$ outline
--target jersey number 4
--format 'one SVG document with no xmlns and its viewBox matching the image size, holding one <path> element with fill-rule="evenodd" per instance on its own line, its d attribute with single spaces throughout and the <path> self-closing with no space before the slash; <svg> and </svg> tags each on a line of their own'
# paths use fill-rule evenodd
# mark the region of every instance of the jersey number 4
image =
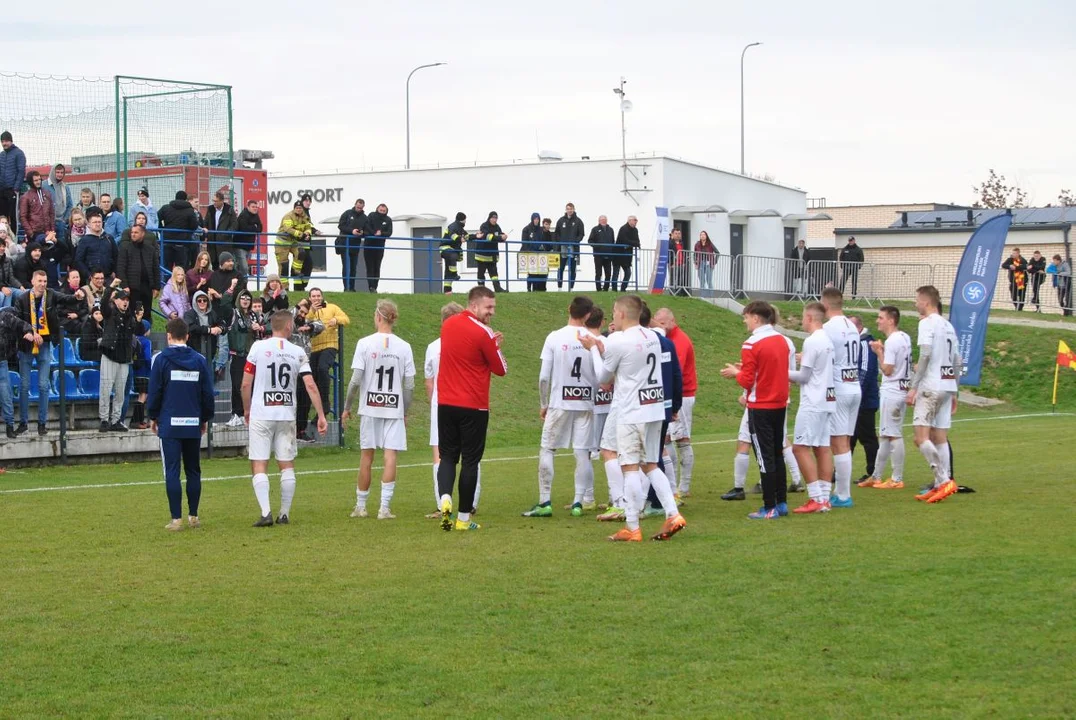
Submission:
<svg viewBox="0 0 1076 720">
<path fill-rule="evenodd" d="M 570 376 L 577 381 L 581 380 L 581 369 L 582 357 L 576 357 L 570 372 Z"/>
</svg>

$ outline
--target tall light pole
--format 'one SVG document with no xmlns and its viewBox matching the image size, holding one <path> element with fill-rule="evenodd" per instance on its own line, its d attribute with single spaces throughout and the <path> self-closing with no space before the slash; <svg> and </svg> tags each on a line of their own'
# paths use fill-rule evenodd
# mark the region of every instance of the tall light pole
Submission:
<svg viewBox="0 0 1076 720">
<path fill-rule="evenodd" d="M 625 91 L 626 79 L 621 76 L 619 87 L 613 88 L 613 92 L 620 98 L 620 107 L 622 135 L 622 170 L 624 187 L 624 191 L 627 192 L 627 186 L 626 139 L 626 132 L 625 113 L 631 111 L 633 107 L 632 102 L 626 98 Z"/>
<path fill-rule="evenodd" d="M 426 64 L 416 67 L 409 73 L 406 83 L 406 144 L 407 148 L 406 161 L 406 168 L 410 169 L 410 82 L 413 75 L 418 71 L 425 68 L 429 68 L 448 64 L 443 62 Z"/>
<path fill-rule="evenodd" d="M 745 46 L 741 54 L 741 61 L 740 65 L 741 75 L 741 157 L 741 175 L 745 174 L 745 165 L 744 142 L 745 133 L 744 130 L 744 57 L 748 49 L 752 47 L 761 45 L 761 42 L 755 42 Z"/>
</svg>

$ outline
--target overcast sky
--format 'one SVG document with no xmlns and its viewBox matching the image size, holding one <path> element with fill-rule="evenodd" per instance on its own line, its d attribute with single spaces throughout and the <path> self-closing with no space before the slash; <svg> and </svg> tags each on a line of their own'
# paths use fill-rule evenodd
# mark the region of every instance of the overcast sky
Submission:
<svg viewBox="0 0 1076 720">
<path fill-rule="evenodd" d="M 1 70 L 72 75 L 173 77 L 234 85 L 236 147 L 273 150 L 270 170 L 294 171 L 402 166 L 405 158 L 405 78 L 414 65 L 441 60 L 449 65 L 420 71 L 412 81 L 412 165 L 535 158 L 539 149 L 559 151 L 565 158 L 620 156 L 620 117 L 613 89 L 623 74 L 634 109 L 627 117 L 627 152 L 659 152 L 733 170 L 739 169 L 739 59 L 746 42 L 764 43 L 748 51 L 746 65 L 746 170 L 804 189 L 831 204 L 972 201 L 971 187 L 993 167 L 1026 188 L 1037 205 L 1052 202 L 1061 187 L 1076 190 L 1076 96 L 1070 71 L 1076 66 L 1076 4 L 1065 0 L 904 2 L 897 4 L 854 1 L 728 3 L 639 0 L 520 3 L 511 1 L 305 2 L 221 3 L 211 6 L 155 2 L 86 4 L 55 0 L 43 6 L 24 3 L 5 8 Z"/>
</svg>

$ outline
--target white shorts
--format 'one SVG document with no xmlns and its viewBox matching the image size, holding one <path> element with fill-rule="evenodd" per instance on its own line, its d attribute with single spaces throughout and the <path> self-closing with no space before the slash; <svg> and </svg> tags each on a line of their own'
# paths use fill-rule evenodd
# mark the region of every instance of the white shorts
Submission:
<svg viewBox="0 0 1076 720">
<path fill-rule="evenodd" d="M 690 397 L 686 396 L 682 398 L 682 407 L 678 415 L 678 419 L 670 422 L 669 429 L 669 436 L 674 442 L 682 439 L 691 437 L 693 417 L 693 410 L 695 402 L 695 396 Z"/>
<path fill-rule="evenodd" d="M 795 419 L 793 444 L 814 448 L 830 446 L 830 426 L 832 413 L 804 409 L 802 407 L 798 409 Z"/>
<path fill-rule="evenodd" d="M 436 405 L 431 405 L 430 422 L 430 439 L 429 443 L 431 447 L 439 447 L 438 422 L 438 410 Z"/>
<path fill-rule="evenodd" d="M 375 449 L 383 449 L 401 451 L 407 451 L 405 420 L 397 418 L 383 418 L 360 415 L 359 437 L 360 441 L 360 448 L 364 450 Z"/>
<path fill-rule="evenodd" d="M 921 391 L 917 394 L 914 406 L 913 426 L 925 426 L 937 429 L 951 429 L 951 417 L 952 403 L 955 393 L 944 391 Z"/>
<path fill-rule="evenodd" d="M 617 412 L 612 410 L 607 415 L 600 439 L 599 445 L 599 449 L 613 452 L 617 452 Z"/>
<path fill-rule="evenodd" d="M 858 412 L 861 399 L 861 395 L 838 395 L 836 397 L 836 407 L 834 412 L 830 414 L 830 426 L 829 435 L 834 436 L 854 436 L 858 417 Z"/>
<path fill-rule="evenodd" d="M 601 449 L 601 440 L 603 436 L 609 413 L 596 413 L 593 415 L 592 428 L 592 451 L 598 451 Z"/>
<path fill-rule="evenodd" d="M 590 450 L 593 444 L 593 413 L 588 411 L 576 411 L 548 408 L 542 431 L 541 448 L 548 450 L 555 450 L 571 447 L 578 450 Z"/>
<path fill-rule="evenodd" d="M 737 441 L 743 443 L 752 444 L 749 428 L 748 412 L 745 408 L 738 431 Z M 784 425 L 784 436 L 787 443 L 788 436 L 787 425 L 788 414 L 786 410 Z"/>
<path fill-rule="evenodd" d="M 259 420 L 251 419 L 248 428 L 248 459 L 255 461 L 268 461 L 272 454 L 277 461 L 290 462 L 297 456 L 296 421 L 270 420 Z"/>
<path fill-rule="evenodd" d="M 905 419 L 907 405 L 904 397 L 888 397 L 883 394 L 880 398 L 879 419 L 879 436 L 893 438 L 902 437 L 903 431 L 902 427 Z"/>
<path fill-rule="evenodd" d="M 618 460 L 621 466 L 646 464 L 651 463 L 656 464 L 660 458 L 663 446 L 661 434 L 662 421 L 648 423 L 626 424 L 618 425 L 616 429 Z"/>
</svg>

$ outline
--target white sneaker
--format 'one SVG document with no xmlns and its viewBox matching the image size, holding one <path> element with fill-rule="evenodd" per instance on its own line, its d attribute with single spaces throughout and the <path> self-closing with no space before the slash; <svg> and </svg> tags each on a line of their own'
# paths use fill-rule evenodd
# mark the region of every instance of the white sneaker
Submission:
<svg viewBox="0 0 1076 720">
<path fill-rule="evenodd" d="M 377 520 L 393 519 L 397 519 L 395 515 L 391 513 L 389 509 L 383 507 L 379 509 Z"/>
<path fill-rule="evenodd" d="M 233 415 L 231 419 L 228 424 L 231 427 L 240 427 L 244 425 L 244 418 L 238 415 Z"/>
<path fill-rule="evenodd" d="M 165 526 L 166 530 L 174 532 L 181 531 L 184 527 L 183 523 L 181 519 L 175 519 Z"/>
<path fill-rule="evenodd" d="M 350 517 L 355 518 L 364 518 L 368 517 L 368 513 L 366 508 L 356 505 L 352 512 L 351 511 Z"/>
</svg>

